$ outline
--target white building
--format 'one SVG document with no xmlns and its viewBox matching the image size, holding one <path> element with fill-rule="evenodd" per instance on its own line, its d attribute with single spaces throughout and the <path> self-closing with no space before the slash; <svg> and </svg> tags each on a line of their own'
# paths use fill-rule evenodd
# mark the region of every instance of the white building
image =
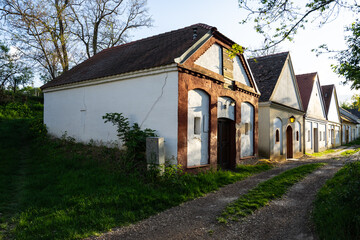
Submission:
<svg viewBox="0 0 360 240">
<path fill-rule="evenodd" d="M 303 106 L 305 111 L 304 120 L 304 138 L 305 152 L 308 153 L 323 151 L 327 148 L 327 142 L 328 140 L 326 128 L 327 124 L 326 110 L 325 107 L 321 88 L 318 75 L 317 73 L 309 73 L 307 74 L 296 75 L 298 85 L 300 90 Z"/>
<path fill-rule="evenodd" d="M 285 160 L 291 158 L 303 156 L 303 139 L 302 141 L 303 117 L 304 113 L 301 99 L 289 52 L 285 52 L 251 59 L 250 58 L 249 63 L 258 87 L 261 93 L 259 108 L 259 155 L 272 160 Z"/>
<path fill-rule="evenodd" d="M 260 95 L 244 56 L 240 53 L 233 59 L 229 57 L 228 51 L 234 43 L 215 28 L 202 24 L 196 24 L 191 26 L 104 50 L 41 87 L 44 93 L 44 123 L 48 126 L 49 133 L 59 137 L 65 133 L 79 141 L 86 142 L 92 140 L 110 143 L 118 140 L 116 128 L 109 123 L 105 124 L 102 118 L 105 114 L 114 112 L 121 113 L 133 123 L 138 122 L 141 127 L 156 130 L 157 135 L 165 138 L 166 158 L 174 164 L 181 164 L 185 169 L 202 168 L 231 167 L 245 159 L 257 159 L 258 115 L 258 99 Z"/>
<path fill-rule="evenodd" d="M 328 123 L 327 126 L 327 148 L 331 148 L 342 145 L 341 144 L 341 121 L 339 108 L 337 96 L 336 89 L 334 85 L 325 85 L 321 87 L 322 89 L 327 116 Z"/>
</svg>

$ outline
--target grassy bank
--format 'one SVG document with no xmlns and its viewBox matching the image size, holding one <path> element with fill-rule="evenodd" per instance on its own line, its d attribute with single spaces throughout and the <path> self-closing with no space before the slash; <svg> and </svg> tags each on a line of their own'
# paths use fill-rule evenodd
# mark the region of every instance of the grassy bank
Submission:
<svg viewBox="0 0 360 240">
<path fill-rule="evenodd" d="M 29 130 L 29 120 L 0 120 L 0 238 L 29 239 L 79 239 L 108 230 L 114 227 L 126 225 L 138 221 L 163 210 L 217 189 L 222 186 L 245 178 L 253 174 L 269 169 L 270 165 L 240 166 L 235 172 L 225 171 L 211 171 L 197 175 L 183 174 L 175 167 L 168 168 L 164 176 L 160 177 L 153 173 L 145 171 L 145 163 L 141 161 L 128 161 L 125 153 L 118 150 L 74 143 L 71 139 L 54 140 L 46 139 L 35 139 Z"/>
<path fill-rule="evenodd" d="M 317 198 L 314 204 L 313 217 L 316 226 L 316 230 L 321 240 L 322 239 L 335 239 L 339 240 L 346 239 L 360 239 L 360 162 L 356 162 L 345 165 L 332 179 L 328 180 L 318 193 Z"/>
<path fill-rule="evenodd" d="M 230 220 L 234 221 L 238 221 L 239 219 L 251 214 L 256 210 L 268 204 L 272 200 L 280 198 L 284 195 L 289 188 L 302 179 L 308 174 L 312 172 L 316 169 L 324 165 L 323 163 L 315 163 L 313 164 L 308 164 L 297 167 L 286 171 L 279 175 L 259 184 L 258 186 L 251 190 L 246 194 L 242 196 L 234 202 L 228 205 L 221 215 L 218 219 L 219 222 L 226 223 Z"/>
</svg>

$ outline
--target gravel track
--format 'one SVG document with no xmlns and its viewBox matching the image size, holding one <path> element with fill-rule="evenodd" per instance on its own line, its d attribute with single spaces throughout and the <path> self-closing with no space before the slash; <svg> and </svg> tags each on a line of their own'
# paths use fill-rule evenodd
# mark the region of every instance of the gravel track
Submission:
<svg viewBox="0 0 360 240">
<path fill-rule="evenodd" d="M 325 159 L 319 161 L 315 160 L 297 161 L 290 161 L 275 168 L 253 176 L 241 181 L 226 186 L 215 192 L 210 193 L 203 197 L 198 198 L 167 210 L 135 224 L 125 227 L 116 228 L 109 232 L 97 237 L 92 237 L 88 239 L 194 239 L 311 239 L 316 239 L 310 220 L 310 215 L 312 207 L 312 203 L 320 187 L 340 169 L 343 164 L 343 160 Z M 309 175 L 302 181 L 294 185 L 283 198 L 273 201 L 267 206 L 257 211 L 253 214 L 238 222 L 232 222 L 226 225 L 218 223 L 216 219 L 227 205 L 256 186 L 259 183 L 267 180 L 287 170 L 297 166 L 313 162 L 326 162 L 329 164 L 317 170 Z"/>
</svg>

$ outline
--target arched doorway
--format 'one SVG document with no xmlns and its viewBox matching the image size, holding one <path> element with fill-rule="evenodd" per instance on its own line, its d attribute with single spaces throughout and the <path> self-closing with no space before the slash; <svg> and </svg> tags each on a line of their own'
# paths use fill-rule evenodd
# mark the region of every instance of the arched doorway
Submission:
<svg viewBox="0 0 360 240">
<path fill-rule="evenodd" d="M 187 166 L 196 166 L 205 165 L 209 163 L 209 102 L 209 97 L 207 93 L 202 90 L 196 89 L 188 92 L 188 114 L 187 155 Z"/>
<path fill-rule="evenodd" d="M 253 105 L 247 102 L 243 102 L 242 104 L 241 102 L 241 125 L 243 126 L 244 130 L 242 134 L 241 135 L 241 156 L 242 158 L 252 156 L 254 155 L 254 109 Z"/>
<path fill-rule="evenodd" d="M 218 122 L 217 143 L 217 153 L 218 165 L 223 169 L 227 169 L 231 168 L 235 166 L 235 122 L 235 101 L 228 97 L 219 97 L 217 107 Z"/>
<path fill-rule="evenodd" d="M 288 126 L 286 130 L 286 134 L 287 142 L 286 140 L 287 146 L 287 158 L 293 158 L 293 134 L 292 127 L 290 126 Z"/>
</svg>

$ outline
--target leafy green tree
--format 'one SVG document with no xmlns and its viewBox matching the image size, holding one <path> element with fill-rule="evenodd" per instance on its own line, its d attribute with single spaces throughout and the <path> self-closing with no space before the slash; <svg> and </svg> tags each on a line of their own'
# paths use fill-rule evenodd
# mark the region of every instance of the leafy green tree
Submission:
<svg viewBox="0 0 360 240">
<path fill-rule="evenodd" d="M 360 94 L 355 94 L 351 97 L 351 101 L 349 102 L 345 102 L 341 103 L 341 107 L 345 109 L 355 109 L 360 110 Z"/>
<path fill-rule="evenodd" d="M 253 21 L 255 30 L 264 36 L 265 40 L 265 44 L 259 51 L 273 47 L 286 40 L 292 40 L 296 34 L 301 29 L 305 29 L 306 25 L 311 24 L 317 24 L 319 27 L 333 20 L 343 13 L 352 13 L 356 15 L 360 12 L 360 6 L 357 1 L 347 0 L 315 0 L 303 1 L 273 0 L 263 0 L 259 1 L 251 0 L 238 0 L 240 8 L 247 10 L 248 14 L 241 23 L 246 23 Z M 347 44 L 347 49 L 339 52 L 334 56 L 338 63 L 332 66 L 334 71 L 338 74 L 345 77 L 344 83 L 351 83 L 351 89 L 360 89 L 360 68 L 359 64 L 360 56 L 360 23 L 357 19 L 350 27 L 344 29 L 349 33 L 345 40 Z M 328 49 L 326 45 L 323 45 L 319 48 L 328 52 L 337 52 Z"/>
<path fill-rule="evenodd" d="M 146 6 L 147 0 L 34 0 L 30 1 L 26 0 L 0 0 L 0 5 L 1 29 L 22 52 L 24 56 L 28 57 L 42 69 L 41 79 L 47 81 L 55 78 L 62 73 L 67 71 L 74 65 L 104 49 L 126 42 L 129 37 L 129 30 L 150 26 L 152 22 L 151 18 L 148 14 Z"/>
<path fill-rule="evenodd" d="M 18 54 L 10 54 L 10 49 L 4 44 L 0 42 L 0 87 L 3 91 L 6 87 L 10 88 L 14 93 L 18 88 L 20 84 L 24 86 L 30 82 L 33 77 L 33 74 L 30 68 L 23 62 Z"/>
<path fill-rule="evenodd" d="M 347 32 L 351 34 L 346 37 L 347 49 L 339 52 L 336 56 L 338 63 L 337 65 L 333 65 L 333 68 L 336 73 L 345 77 L 344 84 L 349 83 L 351 84 L 351 89 L 360 89 L 360 22 L 356 20 L 351 26 L 346 28 Z M 357 95 L 356 102 L 359 103 L 359 95 Z"/>
</svg>

